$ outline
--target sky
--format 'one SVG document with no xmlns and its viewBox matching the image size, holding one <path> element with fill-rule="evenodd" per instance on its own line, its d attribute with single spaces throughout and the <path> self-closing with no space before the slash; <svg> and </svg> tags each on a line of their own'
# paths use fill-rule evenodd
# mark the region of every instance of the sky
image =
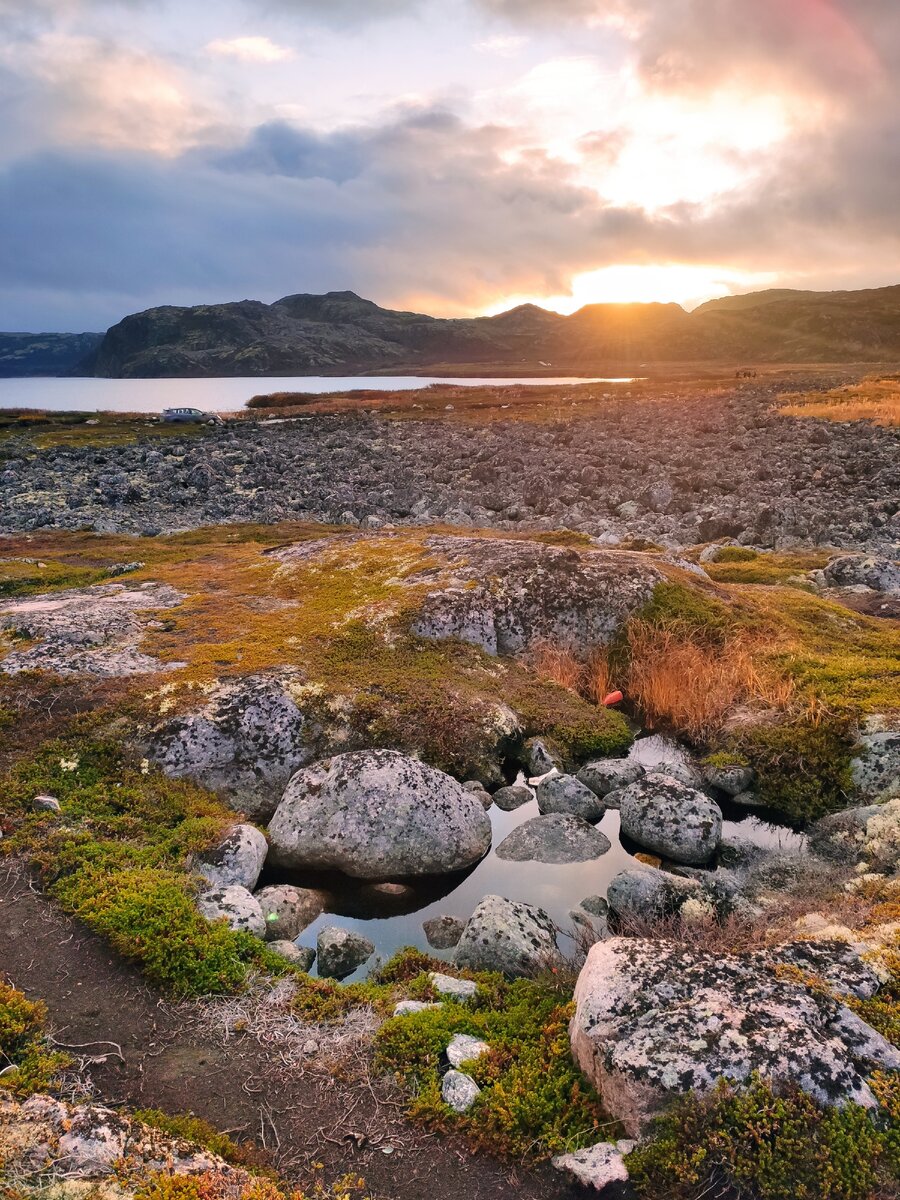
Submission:
<svg viewBox="0 0 900 1200">
<path fill-rule="evenodd" d="M 214 0 L 0 0 L 0 330 L 102 330 L 128 313 L 163 304 L 192 304 L 350 289 L 387 306 L 454 316 L 494 313 L 526 301 L 569 312 L 587 303 L 641 300 L 695 304 L 715 296 L 776 286 L 830 289 L 900 283 L 900 2 L 888 0 Z"/>
</svg>

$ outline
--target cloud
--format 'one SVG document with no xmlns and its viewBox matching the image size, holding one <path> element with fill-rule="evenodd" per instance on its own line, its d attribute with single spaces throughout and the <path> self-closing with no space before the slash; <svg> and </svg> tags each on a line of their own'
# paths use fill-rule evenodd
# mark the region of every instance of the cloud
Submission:
<svg viewBox="0 0 900 1200">
<path fill-rule="evenodd" d="M 505 57 L 512 57 L 527 44 L 528 39 L 522 36 L 512 35 L 498 35 L 475 43 L 474 48 L 480 53 Z"/>
<path fill-rule="evenodd" d="M 295 53 L 291 48 L 279 45 L 266 36 L 246 36 L 229 39 L 217 39 L 207 44 L 206 51 L 213 57 L 234 58 L 244 62 L 265 63 L 273 63 L 287 60 L 293 57 Z"/>
</svg>

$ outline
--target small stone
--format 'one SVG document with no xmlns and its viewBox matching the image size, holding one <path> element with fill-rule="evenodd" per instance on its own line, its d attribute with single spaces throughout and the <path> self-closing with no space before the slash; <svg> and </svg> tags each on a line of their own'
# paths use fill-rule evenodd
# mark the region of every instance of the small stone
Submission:
<svg viewBox="0 0 900 1200">
<path fill-rule="evenodd" d="M 467 1111 L 474 1103 L 482 1091 L 471 1077 L 455 1069 L 451 1069 L 444 1077 L 441 1090 L 443 1101 L 456 1112 L 461 1114 Z"/>
<path fill-rule="evenodd" d="M 738 763 L 713 766 L 707 764 L 703 769 L 702 773 L 704 781 L 709 785 L 733 797 L 747 791 L 754 781 L 755 775 L 753 770 L 748 766 Z"/>
<path fill-rule="evenodd" d="M 53 796 L 48 794 L 40 793 L 33 798 L 32 807 L 34 811 L 46 811 L 61 812 L 61 807 L 60 802 Z"/>
<path fill-rule="evenodd" d="M 592 915 L 601 916 L 606 916 L 609 910 L 609 906 L 606 899 L 598 895 L 595 895 L 584 898 L 580 903 L 580 907 Z"/>
<path fill-rule="evenodd" d="M 568 1154 L 557 1156 L 552 1159 L 552 1166 L 565 1174 L 574 1182 L 610 1196 L 623 1189 L 630 1178 L 623 1157 L 634 1148 L 635 1143 L 624 1140 L 618 1143 L 602 1143 Z"/>
<path fill-rule="evenodd" d="M 529 787 L 522 785 L 512 785 L 498 789 L 493 795 L 493 803 L 503 811 L 513 811 L 530 801 L 534 798 L 534 793 Z"/>
<path fill-rule="evenodd" d="M 561 756 L 554 746 L 544 739 L 537 737 L 531 737 L 524 743 L 521 760 L 529 776 L 538 777 L 546 774 L 555 768 L 560 770 L 563 766 Z"/>
<path fill-rule="evenodd" d="M 319 1043 L 312 1039 L 307 1039 L 302 1046 L 302 1052 L 308 1056 L 311 1056 L 317 1054 L 319 1050 Z"/>
<path fill-rule="evenodd" d="M 268 948 L 288 961 L 302 971 L 307 972 L 311 969 L 316 957 L 315 951 L 311 948 L 299 946 L 287 939 L 279 939 L 269 943 Z"/>
<path fill-rule="evenodd" d="M 392 1011 L 394 1017 L 411 1015 L 425 1011 L 442 1007 L 439 1002 L 428 1002 L 412 1000 L 405 1000 L 397 1003 Z"/>
<path fill-rule="evenodd" d="M 208 921 L 213 922 L 224 918 L 231 929 L 237 932 L 246 932 L 263 939 L 266 931 L 265 919 L 258 901 L 246 888 L 236 885 L 227 887 L 207 890 L 197 897 L 197 906 L 200 912 Z"/>
<path fill-rule="evenodd" d="M 266 924 L 266 940 L 273 941 L 285 940 L 292 941 L 324 911 L 325 901 L 323 893 L 315 889 L 299 888 L 289 885 L 271 885 L 256 893 Z"/>
<path fill-rule="evenodd" d="M 454 947 L 458 944 L 464 928 L 464 922 L 459 918 L 448 915 L 441 915 L 425 921 L 422 926 L 429 944 L 433 949 L 449 949 Z"/>
<path fill-rule="evenodd" d="M 490 1046 L 482 1040 L 467 1034 L 455 1034 L 447 1047 L 446 1052 L 447 1059 L 453 1067 L 458 1068 L 467 1062 L 475 1061 L 490 1050 Z"/>
<path fill-rule="evenodd" d="M 467 1000 L 473 998 L 477 993 L 477 985 L 475 981 L 461 979 L 437 972 L 430 972 L 430 979 L 433 987 L 440 994 L 456 1000 Z"/>
<path fill-rule="evenodd" d="M 485 810 L 489 809 L 493 803 L 493 799 L 491 795 L 480 781 L 474 780 L 470 780 L 462 784 L 463 789 L 476 797 L 481 803 Z"/>
<path fill-rule="evenodd" d="M 625 758 L 619 759 L 598 759 L 586 763 L 577 774 L 577 779 L 594 792 L 598 797 L 604 797 L 613 791 L 624 787 L 641 779 L 646 771 L 641 764 Z"/>
<path fill-rule="evenodd" d="M 536 790 L 538 806 L 541 814 L 565 814 L 579 817 L 591 823 L 599 821 L 606 811 L 605 805 L 593 791 L 573 775 L 553 774 L 539 783 Z"/>
</svg>

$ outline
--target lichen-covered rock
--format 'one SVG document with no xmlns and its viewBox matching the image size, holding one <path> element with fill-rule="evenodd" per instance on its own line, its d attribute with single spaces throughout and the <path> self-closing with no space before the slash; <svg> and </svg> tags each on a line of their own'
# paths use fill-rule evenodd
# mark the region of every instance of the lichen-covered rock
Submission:
<svg viewBox="0 0 900 1200">
<path fill-rule="evenodd" d="M 604 804 L 592 790 L 574 776 L 565 774 L 553 774 L 544 779 L 537 785 L 536 794 L 539 811 L 543 814 L 570 814 L 584 819 L 589 822 L 598 822 L 606 812 Z"/>
<path fill-rule="evenodd" d="M 490 894 L 480 902 L 467 923 L 454 957 L 455 965 L 475 970 L 497 971 L 510 977 L 533 975 L 554 961 L 557 955 L 555 926 L 545 911 L 535 906 Z"/>
<path fill-rule="evenodd" d="M 728 764 L 718 763 L 704 765 L 702 773 L 704 781 L 711 787 L 723 792 L 732 797 L 736 797 L 748 791 L 754 782 L 755 774 L 751 767 L 738 763 Z"/>
<path fill-rule="evenodd" d="M 170 718 L 153 731 L 146 746 L 147 756 L 172 778 L 189 778 L 224 797 L 235 808 L 262 822 L 270 818 L 290 777 L 301 767 L 315 758 L 315 739 L 307 717 L 298 702 L 303 682 L 295 671 L 283 671 L 253 675 L 221 683 L 207 698 L 202 708 Z"/>
<path fill-rule="evenodd" d="M 718 848 L 722 829 L 722 813 L 718 806 L 706 796 L 669 776 L 653 772 L 620 792 L 619 800 L 622 831 L 640 846 L 680 863 L 699 864 L 708 861 Z"/>
<path fill-rule="evenodd" d="M 564 766 L 562 751 L 549 739 L 535 736 L 529 738 L 524 742 L 520 751 L 520 760 L 525 770 L 530 778 L 538 778 L 554 770 L 563 770 Z"/>
<path fill-rule="evenodd" d="M 455 916 L 443 914 L 423 922 L 423 928 L 429 945 L 435 949 L 450 949 L 457 945 L 464 929 L 464 922 Z"/>
<path fill-rule="evenodd" d="M 311 969 L 316 957 L 316 952 L 311 948 L 296 945 L 293 941 L 282 939 L 269 942 L 268 949 L 279 955 L 302 971 L 307 972 Z"/>
<path fill-rule="evenodd" d="M 858 796 L 863 799 L 877 801 L 900 796 L 900 728 L 862 732 L 858 739 L 860 750 L 851 763 L 852 779 Z"/>
<path fill-rule="evenodd" d="M 268 852 L 268 844 L 264 834 L 254 826 L 247 824 L 238 824 L 231 827 L 217 845 L 197 856 L 192 865 L 195 872 L 203 877 L 209 884 L 219 887 L 240 886 L 252 891 L 256 886 Z"/>
<path fill-rule="evenodd" d="M 298 772 L 289 783 L 269 827 L 271 861 L 280 866 L 338 870 L 362 879 L 385 879 L 439 874 L 465 869 L 479 860 L 490 848 L 491 823 L 480 802 L 450 776 L 396 751 L 374 750 L 348 753 L 324 760 Z"/>
<path fill-rule="evenodd" d="M 634 1149 L 635 1142 L 627 1140 L 622 1140 L 617 1143 L 604 1142 L 570 1153 L 554 1157 L 551 1161 L 554 1167 L 568 1176 L 572 1182 L 601 1193 L 609 1200 L 626 1194 L 625 1188 L 629 1179 L 629 1173 L 623 1158 Z"/>
<path fill-rule="evenodd" d="M 465 1113 L 475 1102 L 482 1091 L 471 1077 L 455 1069 L 451 1069 L 445 1075 L 442 1081 L 441 1092 L 444 1102 L 457 1113 Z"/>
<path fill-rule="evenodd" d="M 588 762 L 578 771 L 577 779 L 601 798 L 614 791 L 636 782 L 645 775 L 645 769 L 641 764 L 626 758 L 614 758 L 610 759 L 599 759 Z"/>
<path fill-rule="evenodd" d="M 834 861 L 845 863 L 865 864 L 873 870 L 893 873 L 900 864 L 900 797 L 879 805 L 868 805 L 829 815 L 816 822 L 810 829 L 810 847 L 817 854 Z"/>
<path fill-rule="evenodd" d="M 152 616 L 152 610 L 176 607 L 185 599 L 184 595 L 168 585 L 153 583 L 104 584 L 5 601 L 0 609 L 0 629 L 8 630 L 35 643 L 22 649 L 10 651 L 0 662 L 0 671 L 12 675 L 25 671 L 43 671 L 64 676 L 84 674 L 102 677 L 118 677 L 163 671 L 183 664 L 165 664 L 140 650 L 139 646 L 146 632 L 159 627 L 159 621 Z"/>
<path fill-rule="evenodd" d="M 429 978 L 432 986 L 438 994 L 452 1000 L 461 1001 L 467 1001 L 475 997 L 478 987 L 475 981 L 462 979 L 439 972 L 429 972 Z"/>
<path fill-rule="evenodd" d="M 212 888 L 201 892 L 197 899 L 197 908 L 210 923 L 224 918 L 232 929 L 239 932 L 246 932 L 260 938 L 265 938 L 266 926 L 261 907 L 256 897 L 246 888 L 236 885 L 222 888 Z"/>
<path fill-rule="evenodd" d="M 700 895 L 702 885 L 696 880 L 673 875 L 657 868 L 645 865 L 636 865 L 620 872 L 610 881 L 607 891 L 607 902 L 611 913 L 621 921 L 628 922 L 653 920 L 663 916 L 674 914 L 688 897 Z"/>
<path fill-rule="evenodd" d="M 824 569 L 826 583 L 832 587 L 851 587 L 863 585 L 876 591 L 889 593 L 900 592 L 900 566 L 889 559 L 871 556 L 851 555 L 842 555 L 831 560 Z"/>
<path fill-rule="evenodd" d="M 366 962 L 375 951 L 374 944 L 368 939 L 352 931 L 340 927 L 330 926 L 320 930 L 317 940 L 317 963 L 319 976 L 341 980 L 351 974 Z"/>
<path fill-rule="evenodd" d="M 491 538 L 434 536 L 426 543 L 448 566 L 440 585 L 425 597 L 413 631 L 427 638 L 455 638 L 478 645 L 490 654 L 518 654 L 540 638 L 584 652 L 607 645 L 627 618 L 647 601 L 662 577 L 653 564 L 620 552 L 575 550 L 534 541 Z"/>
<path fill-rule="evenodd" d="M 692 951 L 665 941 L 619 938 L 593 945 L 575 988 L 576 1011 L 571 1024 L 572 1052 L 578 1064 L 602 1096 L 606 1110 L 636 1136 L 672 1096 L 692 1090 L 706 1092 L 722 1077 L 744 1082 L 755 1072 L 770 1081 L 793 1081 L 821 1103 L 831 1105 L 852 1101 L 871 1108 L 877 1102 L 865 1078 L 875 1066 L 892 1070 L 900 1064 L 900 1053 L 876 1034 L 847 1021 L 843 1006 L 816 988 L 777 974 L 775 968 L 784 959 L 768 951 L 736 955 Z"/>
<path fill-rule="evenodd" d="M 490 1046 L 484 1041 L 468 1034 L 455 1034 L 446 1048 L 446 1056 L 452 1067 L 459 1068 L 465 1063 L 476 1060 L 489 1052 Z"/>
<path fill-rule="evenodd" d="M 579 816 L 553 812 L 526 821 L 511 831 L 496 850 L 497 858 L 514 861 L 533 861 L 551 864 L 582 862 L 598 858 L 610 850 L 612 844 L 605 835 Z"/>
<path fill-rule="evenodd" d="M 266 939 L 272 941 L 286 940 L 292 941 L 325 910 L 326 895 L 318 889 L 301 888 L 290 885 L 271 885 L 256 892 L 256 899 L 260 906 L 265 923 Z"/>
<path fill-rule="evenodd" d="M 493 795 L 493 803 L 503 811 L 513 811 L 534 799 L 534 793 L 529 787 L 522 785 L 512 785 L 498 789 Z"/>
</svg>

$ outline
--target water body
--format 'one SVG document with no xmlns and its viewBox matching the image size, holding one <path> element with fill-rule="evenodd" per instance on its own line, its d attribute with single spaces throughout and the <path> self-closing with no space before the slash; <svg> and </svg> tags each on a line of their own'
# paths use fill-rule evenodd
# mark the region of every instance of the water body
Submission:
<svg viewBox="0 0 900 1200">
<path fill-rule="evenodd" d="M 196 379 L 161 379 L 36 378 L 0 379 L 0 408 L 28 408 L 55 411 L 96 411 L 158 413 L 169 407 L 189 406 L 212 412 L 233 412 L 242 408 L 252 396 L 279 391 L 292 391 L 318 393 L 372 389 L 387 390 L 410 390 L 434 384 L 473 386 L 569 385 L 588 383 L 607 384 L 633 382 L 633 378 L 563 377 L 492 378 L 467 378 L 412 376 L 366 376 L 326 377 L 309 376 L 296 378 L 266 377 Z"/>
<path fill-rule="evenodd" d="M 298 871 L 279 874 L 266 882 L 290 882 L 298 886 L 321 887 L 329 893 L 328 909 L 296 939 L 298 944 L 315 948 L 318 931 L 327 926 L 340 926 L 363 934 L 375 944 L 377 956 L 383 961 L 405 946 L 415 946 L 432 956 L 450 961 L 454 952 L 433 950 L 428 944 L 421 924 L 432 917 L 447 913 L 465 920 L 485 895 L 495 894 L 541 906 L 564 932 L 559 944 L 566 953 L 575 946 L 564 934 L 573 927 L 568 912 L 590 895 L 604 895 L 613 876 L 636 861 L 619 839 L 620 816 L 618 810 L 608 810 L 596 827 L 608 837 L 612 848 L 602 856 L 585 862 L 559 865 L 503 860 L 495 852 L 510 831 L 540 813 L 535 799 L 510 813 L 493 806 L 489 811 L 493 833 L 491 850 L 470 872 L 417 883 L 406 896 L 382 896 L 368 884 L 341 876 Z M 805 845 L 805 837 L 749 815 L 724 821 L 724 835 L 775 849 L 798 851 Z M 629 756 L 649 770 L 663 762 L 685 757 L 682 750 L 668 738 L 656 736 L 637 739 Z M 367 977 L 376 959 L 372 959 L 346 980 L 355 981 Z"/>
</svg>

